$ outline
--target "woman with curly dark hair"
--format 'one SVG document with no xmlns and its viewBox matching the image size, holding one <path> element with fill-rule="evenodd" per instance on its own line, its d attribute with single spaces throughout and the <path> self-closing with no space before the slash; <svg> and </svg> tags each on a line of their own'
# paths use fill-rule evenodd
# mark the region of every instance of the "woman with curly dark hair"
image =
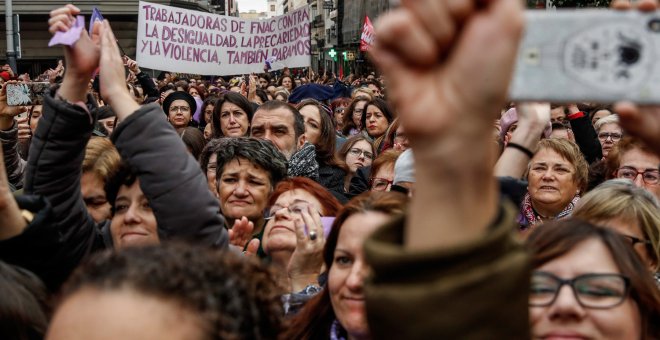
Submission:
<svg viewBox="0 0 660 340">
<path fill-rule="evenodd" d="M 213 250 L 203 247 L 169 243 L 161 246 L 132 248 L 119 252 L 102 252 L 77 269 L 63 288 L 62 298 L 54 315 L 47 335 L 48 339 L 58 340 L 110 338 L 133 339 L 277 339 L 282 329 L 283 321 L 283 311 L 280 300 L 281 293 L 277 288 L 269 270 L 254 260 L 246 260 L 233 253 Z"/>
</svg>

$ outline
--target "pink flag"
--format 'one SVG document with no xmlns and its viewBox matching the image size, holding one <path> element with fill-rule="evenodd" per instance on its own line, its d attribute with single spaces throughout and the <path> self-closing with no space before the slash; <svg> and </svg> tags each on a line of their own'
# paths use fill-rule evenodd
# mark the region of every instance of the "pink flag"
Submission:
<svg viewBox="0 0 660 340">
<path fill-rule="evenodd" d="M 365 21 L 362 32 L 361 36 L 360 47 L 360 51 L 368 51 L 374 42 L 374 29 L 372 24 L 368 16 L 365 16 Z"/>
</svg>

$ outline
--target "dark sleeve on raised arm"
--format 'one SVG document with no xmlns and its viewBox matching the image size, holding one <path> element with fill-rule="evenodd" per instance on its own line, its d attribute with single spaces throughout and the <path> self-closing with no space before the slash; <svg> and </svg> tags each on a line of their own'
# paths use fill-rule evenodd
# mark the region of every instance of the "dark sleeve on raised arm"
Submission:
<svg viewBox="0 0 660 340">
<path fill-rule="evenodd" d="M 20 156 L 18 150 L 18 131 L 16 122 L 15 122 L 10 130 L 4 131 L 0 130 L 0 141 L 2 144 L 2 148 L 4 155 L 5 168 L 9 183 L 17 189 L 21 189 L 23 186 L 23 179 L 26 166 L 26 162 Z"/>
<path fill-rule="evenodd" d="M 204 176 L 197 161 L 190 155 L 181 139 L 166 119 L 161 108 L 156 103 L 143 106 L 116 127 L 112 138 L 123 160 L 129 164 L 137 173 L 142 191 L 149 201 L 158 223 L 159 235 L 162 239 L 181 238 L 208 245 L 227 247 L 228 238 L 223 219 L 219 212 L 219 203 L 209 190 Z"/>
<path fill-rule="evenodd" d="M 372 273 L 365 286 L 367 316 L 373 339 L 389 339 L 393 333 L 403 339 L 529 339 L 528 298 L 530 279 L 530 267 L 527 254 L 512 232 L 516 227 L 514 218 L 516 210 L 509 202 L 491 229 L 482 238 L 471 243 L 453 248 L 414 252 L 405 248 L 403 241 L 405 218 L 400 218 L 378 230 L 365 243 L 366 258 Z"/>
<path fill-rule="evenodd" d="M 154 97 L 159 98 L 159 93 L 157 88 L 155 84 L 151 78 L 146 72 L 141 72 L 136 75 L 136 77 L 143 90 L 144 98 L 150 97 Z"/>
<path fill-rule="evenodd" d="M 596 132 L 588 116 L 582 112 L 578 112 L 569 116 L 568 117 L 575 139 L 577 145 L 584 156 L 588 164 L 594 163 L 602 158 L 602 148 Z"/>
</svg>

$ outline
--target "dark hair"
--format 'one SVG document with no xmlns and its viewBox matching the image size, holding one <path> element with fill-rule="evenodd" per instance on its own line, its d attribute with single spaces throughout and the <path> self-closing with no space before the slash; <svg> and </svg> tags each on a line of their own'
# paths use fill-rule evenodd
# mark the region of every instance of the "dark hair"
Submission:
<svg viewBox="0 0 660 340">
<path fill-rule="evenodd" d="M 337 165 L 338 163 L 335 158 L 336 136 L 333 123 L 327 107 L 322 104 L 318 101 L 313 99 L 305 99 L 298 104 L 296 108 L 300 111 L 304 106 L 313 106 L 318 110 L 320 119 L 320 135 L 317 144 L 315 144 L 316 150 L 316 159 L 320 165 L 324 164 L 329 165 Z"/>
<path fill-rule="evenodd" d="M 346 158 L 349 151 L 356 143 L 360 141 L 364 141 L 368 143 L 372 149 L 373 154 L 374 148 L 372 144 L 362 134 L 358 134 L 350 137 L 343 143 L 340 149 L 337 153 L 337 157 L 340 165 L 346 172 L 347 174 L 350 173 L 350 170 L 346 163 Z"/>
<path fill-rule="evenodd" d="M 272 80 L 270 74 L 266 73 L 263 73 L 259 74 L 257 79 L 261 78 L 265 79 L 268 83 L 270 86 Z"/>
<path fill-rule="evenodd" d="M 222 133 L 220 121 L 221 112 L 221 108 L 224 103 L 231 103 L 237 106 L 246 113 L 248 122 L 248 128 L 246 134 L 249 134 L 249 127 L 251 123 L 254 112 L 252 106 L 248 100 L 242 95 L 238 93 L 232 92 L 227 92 L 219 98 L 215 104 L 214 109 L 212 116 L 212 120 L 213 128 L 214 138 L 220 138 L 225 136 Z"/>
<path fill-rule="evenodd" d="M 217 178 L 221 178 L 225 165 L 235 159 L 243 158 L 268 172 L 270 177 L 271 187 L 275 187 L 275 185 L 287 176 L 287 161 L 284 155 L 269 140 L 245 137 L 235 137 L 233 138 L 223 138 L 220 143 L 217 150 Z"/>
<path fill-rule="evenodd" d="M 291 90 L 287 89 L 287 91 L 293 91 L 296 87 L 295 78 L 294 80 L 293 76 L 287 75 L 283 75 L 278 81 L 278 86 L 283 87 L 283 82 L 284 78 L 290 78 L 291 80 L 292 85 L 291 86 Z"/>
<path fill-rule="evenodd" d="M 366 112 L 369 106 L 374 106 L 378 108 L 382 112 L 386 119 L 389 125 L 392 121 L 394 117 L 392 112 L 387 103 L 383 100 L 379 98 L 374 98 L 368 102 L 364 107 L 364 111 L 361 117 L 361 124 L 363 127 L 366 126 L 366 116 L 367 116 Z"/>
<path fill-rule="evenodd" d="M 220 98 L 214 95 L 211 95 L 205 99 L 202 105 L 201 112 L 201 117 L 199 124 L 202 129 L 206 126 L 208 122 L 206 122 L 205 117 L 205 113 L 206 108 L 210 105 L 214 107 L 214 110 L 216 104 L 219 99 Z M 211 123 L 213 118 L 213 112 L 211 115 Z"/>
<path fill-rule="evenodd" d="M 341 203 L 324 187 L 315 181 L 305 177 L 291 177 L 283 180 L 279 182 L 271 194 L 267 205 L 272 206 L 283 193 L 297 189 L 304 190 L 316 198 L 321 204 L 323 211 L 321 211 L 323 216 L 336 216 L 342 207 Z"/>
<path fill-rule="evenodd" d="M 158 298 L 175 303 L 196 315 L 203 324 L 199 329 L 205 334 L 205 339 L 277 339 L 284 326 L 283 310 L 281 303 L 281 294 L 270 271 L 255 259 L 248 259 L 228 251 L 222 251 L 196 246 L 174 243 L 167 243 L 157 246 L 133 247 L 117 252 L 106 251 L 95 255 L 86 263 L 80 266 L 72 275 L 63 288 L 62 302 L 84 289 L 91 288 L 101 291 L 118 291 L 128 289 L 145 296 Z"/>
<path fill-rule="evenodd" d="M 261 111 L 271 111 L 279 109 L 285 109 L 292 113 L 293 119 L 294 124 L 293 125 L 296 140 L 305 133 L 304 118 L 296 108 L 291 105 L 287 103 L 275 100 L 270 100 L 261 105 L 258 110 Z"/>
<path fill-rule="evenodd" d="M 269 101 L 268 95 L 265 90 L 261 89 L 262 88 L 257 88 L 255 92 L 257 97 L 264 103 L 268 101 Z"/>
<path fill-rule="evenodd" d="M 210 159 L 212 154 L 217 153 L 219 147 L 221 147 L 224 139 L 217 139 L 213 138 L 204 147 L 199 157 L 199 161 L 201 169 L 205 177 L 207 176 L 207 170 Z"/>
<path fill-rule="evenodd" d="M 642 339 L 655 337 L 660 331 L 660 324 L 656 321 L 660 319 L 660 291 L 653 281 L 652 277 L 647 268 L 643 265 L 630 245 L 617 233 L 607 228 L 601 228 L 579 219 L 570 218 L 547 223 L 533 231 L 527 241 L 527 245 L 531 253 L 532 268 L 537 268 L 548 262 L 566 254 L 585 241 L 595 239 L 601 242 L 609 251 L 620 272 L 630 280 L 630 297 L 635 301 L 640 313 L 641 319 Z"/>
<path fill-rule="evenodd" d="M 334 254 L 343 224 L 352 215 L 369 211 L 375 211 L 395 216 L 403 214 L 407 201 L 407 196 L 396 192 L 366 192 L 354 198 L 345 205 L 343 209 L 339 212 L 325 243 L 323 254 L 326 272 L 329 272 L 333 264 Z M 335 318 L 335 314 L 331 304 L 329 291 L 326 285 L 322 291 L 312 298 L 292 320 L 284 336 L 287 339 L 327 339 L 330 332 L 330 328 Z"/>
<path fill-rule="evenodd" d="M 25 269 L 0 261 L 0 290 L 4 296 L 0 300 L 0 334 L 6 339 L 26 340 L 43 339 L 51 314 L 51 308 L 47 289 L 38 277 Z"/>
<path fill-rule="evenodd" d="M 370 100 L 362 97 L 355 97 L 350 104 L 345 112 L 344 117 L 344 126 L 342 132 L 343 136 L 350 136 L 351 129 L 358 129 L 352 119 L 353 115 L 356 105 L 360 102 L 364 102 L 368 103 Z M 366 103 L 364 108 L 366 109 Z M 364 111 L 362 115 L 364 117 Z"/>
<path fill-rule="evenodd" d="M 116 171 L 113 176 L 109 177 L 105 185 L 105 189 L 107 200 L 112 208 L 112 213 L 114 216 L 115 210 L 115 203 L 119 190 L 121 186 L 131 186 L 136 182 L 137 178 L 137 171 L 130 166 L 127 162 L 121 161 Z"/>
<path fill-rule="evenodd" d="M 205 141 L 203 133 L 198 129 L 194 127 L 185 127 L 182 131 L 180 136 L 182 140 L 195 159 L 199 159 L 199 157 L 205 145 Z"/>
<path fill-rule="evenodd" d="M 179 87 L 183 89 L 180 91 L 182 91 L 187 93 L 189 88 L 189 83 L 185 80 L 179 80 L 174 83 L 175 88 L 178 89 Z"/>
</svg>

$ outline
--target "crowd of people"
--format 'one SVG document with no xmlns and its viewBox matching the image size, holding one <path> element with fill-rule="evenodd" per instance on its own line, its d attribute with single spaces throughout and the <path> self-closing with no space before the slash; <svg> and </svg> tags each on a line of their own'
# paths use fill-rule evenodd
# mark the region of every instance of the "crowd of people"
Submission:
<svg viewBox="0 0 660 340">
<path fill-rule="evenodd" d="M 383 16 L 377 26 L 378 40 L 370 54 L 380 73 L 339 78 L 329 73 L 287 69 L 232 78 L 192 76 L 162 71 L 156 79 L 141 70 L 137 62 L 122 54 L 108 20 L 95 22 L 73 45 L 64 47 L 64 62 L 33 80 L 50 81 L 51 87 L 40 105 L 8 106 L 6 85 L 31 81 L 30 75 L 17 75 L 6 65 L 0 73 L 0 288 L 0 339 L 354 339 L 501 338 L 660 339 L 660 109 L 623 102 L 604 106 L 592 103 L 509 103 L 506 96 L 524 23 L 520 0 L 407 1 Z M 80 9 L 70 4 L 50 12 L 49 33 L 69 31 Z M 654 0 L 613 2 L 615 10 L 655 11 Z"/>
</svg>

